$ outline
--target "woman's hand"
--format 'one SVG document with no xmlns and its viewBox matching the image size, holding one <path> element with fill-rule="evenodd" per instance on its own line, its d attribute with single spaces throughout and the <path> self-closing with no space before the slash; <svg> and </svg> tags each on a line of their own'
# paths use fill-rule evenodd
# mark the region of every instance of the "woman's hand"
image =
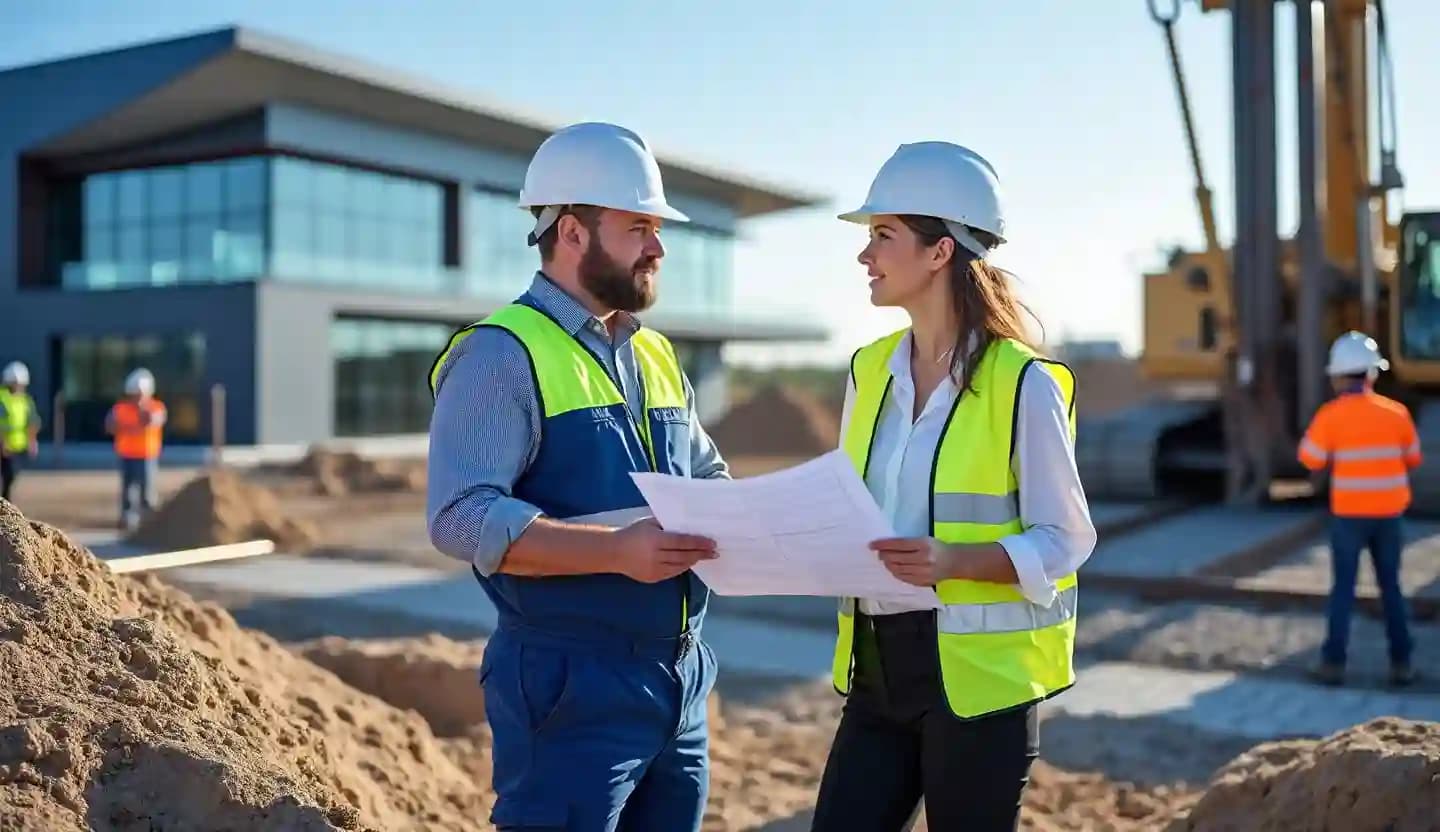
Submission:
<svg viewBox="0 0 1440 832">
<path fill-rule="evenodd" d="M 877 540 L 870 543 L 870 548 L 877 552 L 883 564 L 897 579 L 916 586 L 929 587 L 954 576 L 955 564 L 957 553 L 955 547 L 930 537 L 912 538 L 890 538 Z"/>
</svg>

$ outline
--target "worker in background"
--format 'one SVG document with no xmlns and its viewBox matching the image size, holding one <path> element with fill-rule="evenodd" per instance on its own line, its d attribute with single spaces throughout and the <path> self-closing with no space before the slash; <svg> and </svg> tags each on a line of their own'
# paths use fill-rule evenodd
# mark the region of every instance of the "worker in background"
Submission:
<svg viewBox="0 0 1440 832">
<path fill-rule="evenodd" d="M 468 563 L 500 616 L 478 671 L 493 739 L 494 824 L 501 830 L 699 830 L 709 787 L 706 700 L 717 673 L 713 652 L 698 638 L 710 591 L 690 568 L 714 555 L 714 541 L 663 531 L 650 515 L 630 474 L 648 471 L 698 478 L 726 478 L 728 469 L 696 417 L 693 391 L 670 342 L 636 317 L 655 301 L 662 258 L 661 223 L 688 219 L 667 203 L 657 162 L 641 136 L 620 126 L 586 122 L 561 129 L 540 145 L 527 168 L 520 204 L 536 217 L 528 242 L 539 249 L 540 268 L 519 300 L 455 334 L 432 366 L 430 383 L 435 402 L 429 444 L 428 523 L 430 538 L 438 550 Z"/>
<path fill-rule="evenodd" d="M 902 145 L 876 174 L 864 206 L 839 218 L 866 226 L 870 240 L 857 257 L 868 273 L 871 304 L 904 309 L 911 325 L 859 349 L 853 357 L 842 417 L 842 446 L 899 537 L 868 542 L 879 560 L 899 581 L 936 589 L 943 608 L 863 598 L 842 600 L 833 666 L 835 688 L 847 697 L 819 790 L 812 830 L 899 832 L 923 805 L 930 830 L 1014 830 L 1031 765 L 1039 752 L 1037 703 L 1073 686 L 1078 570 L 1094 549 L 1096 535 L 1074 458 L 1074 376 L 1066 366 L 1042 358 L 1032 346 L 1008 276 L 989 261 L 1006 232 L 998 179 L 988 161 L 965 147 L 934 141 Z"/>
<path fill-rule="evenodd" d="M 1389 649 L 1391 684 L 1407 685 L 1416 677 L 1411 663 L 1412 645 L 1399 575 L 1403 545 L 1402 518 L 1412 499 L 1407 472 L 1421 463 L 1422 455 L 1415 426 L 1405 405 L 1374 392 L 1373 386 L 1378 373 L 1389 368 L 1374 339 L 1352 330 L 1335 341 L 1331 349 L 1327 371 L 1338 396 L 1320 407 L 1299 446 L 1298 457 L 1308 469 L 1319 471 L 1329 467 L 1333 582 L 1328 611 L 1328 630 L 1315 676 L 1328 685 L 1343 683 L 1351 614 L 1361 551 L 1368 548 L 1382 599 Z"/>
<path fill-rule="evenodd" d="M 13 490 L 24 457 L 34 458 L 38 452 L 38 434 L 41 424 L 37 407 L 27 391 L 30 381 L 28 368 L 21 362 L 10 362 L 0 373 L 0 432 L 0 498 L 12 502 Z"/>
<path fill-rule="evenodd" d="M 162 448 L 163 430 L 167 415 L 166 407 L 155 395 L 155 380 L 148 370 L 140 367 L 126 377 L 124 385 L 125 397 L 114 405 L 107 416 L 106 431 L 114 436 L 114 447 L 118 458 L 121 477 L 120 526 L 127 531 L 133 531 L 139 524 L 142 510 L 147 513 L 155 509 L 159 458 Z"/>
</svg>

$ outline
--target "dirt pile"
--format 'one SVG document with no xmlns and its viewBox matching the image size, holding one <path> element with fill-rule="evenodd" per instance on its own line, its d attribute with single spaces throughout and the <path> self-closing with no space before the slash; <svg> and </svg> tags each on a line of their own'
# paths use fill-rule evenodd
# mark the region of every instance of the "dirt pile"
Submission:
<svg viewBox="0 0 1440 832">
<path fill-rule="evenodd" d="M 319 538 L 318 530 L 311 523 L 288 516 L 274 494 L 225 469 L 214 469 L 195 478 L 144 520 L 130 537 L 131 542 L 162 548 L 176 549 L 232 543 L 264 538 L 275 541 L 277 548 L 298 551 L 310 548 Z"/>
<path fill-rule="evenodd" d="M 839 440 L 840 410 L 797 388 L 770 385 L 760 389 L 750 398 L 731 408 L 724 417 L 706 429 L 726 457 L 755 456 L 809 457 L 835 450 Z"/>
<path fill-rule="evenodd" d="M 470 830 L 488 813 L 489 799 L 476 771 L 457 765 L 423 720 L 357 691 L 268 638 L 242 630 L 218 606 L 200 604 L 151 578 L 136 580 L 114 574 L 52 527 L 30 523 L 9 504 L 0 503 L 0 679 L 0 808 L 0 819 L 24 818 L 18 828 L 151 830 L 212 829 L 383 829 Z"/>
<path fill-rule="evenodd" d="M 1221 769 L 1187 819 L 1172 824 L 1171 830 L 1242 830 L 1320 829 L 1416 831 L 1436 829 L 1440 821 L 1440 724 L 1381 717 L 1318 741 L 1300 740 L 1261 744 Z"/>
<path fill-rule="evenodd" d="M 297 645 L 291 648 L 318 665 L 332 672 L 349 685 L 376 696 L 397 707 L 416 711 L 440 737 L 463 735 L 486 720 L 483 695 L 477 683 L 477 673 L 484 650 L 483 642 L 456 642 L 434 634 L 420 639 L 358 640 L 328 637 Z"/>
<path fill-rule="evenodd" d="M 426 486 L 426 462 L 422 459 L 377 459 L 364 457 L 352 452 L 338 452 L 314 447 L 304 458 L 289 469 L 288 474 L 311 481 L 314 493 L 326 496 L 343 496 L 355 493 L 410 491 L 423 491 Z"/>
</svg>

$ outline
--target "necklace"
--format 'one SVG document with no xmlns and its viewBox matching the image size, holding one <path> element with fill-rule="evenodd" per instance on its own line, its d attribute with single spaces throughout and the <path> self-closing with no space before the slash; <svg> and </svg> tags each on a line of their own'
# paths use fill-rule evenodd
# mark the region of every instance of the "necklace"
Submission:
<svg viewBox="0 0 1440 832">
<path fill-rule="evenodd" d="M 939 357 L 935 359 L 934 363 L 937 364 L 941 363 L 948 357 L 953 353 L 954 349 L 953 347 L 943 352 Z"/>
</svg>

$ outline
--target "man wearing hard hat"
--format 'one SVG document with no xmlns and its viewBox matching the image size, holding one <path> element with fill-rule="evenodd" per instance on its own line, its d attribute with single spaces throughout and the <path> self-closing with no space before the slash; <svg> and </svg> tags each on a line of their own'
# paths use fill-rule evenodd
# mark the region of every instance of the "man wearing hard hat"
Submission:
<svg viewBox="0 0 1440 832">
<path fill-rule="evenodd" d="M 669 341 L 636 318 L 655 301 L 662 258 L 661 225 L 688 218 L 667 203 L 657 162 L 639 134 L 613 124 L 585 123 L 561 129 L 539 146 L 527 170 L 519 204 L 537 218 L 528 242 L 539 249 L 540 269 L 525 294 L 493 315 L 456 333 L 432 366 L 429 382 L 435 398 L 429 449 L 428 516 L 430 539 L 440 551 L 468 562 L 499 616 L 478 672 L 493 737 L 493 782 L 498 797 L 490 820 L 500 829 L 699 830 L 708 789 L 707 698 L 717 672 L 713 654 L 699 637 L 709 590 L 690 568 L 715 554 L 712 540 L 664 531 L 651 518 L 630 474 L 649 471 L 699 478 L 726 477 L 726 466 L 696 418 L 691 386 Z"/>
<path fill-rule="evenodd" d="M 0 498 L 11 502 L 14 484 L 18 477 L 21 462 L 24 457 L 34 458 L 38 451 L 37 438 L 41 423 L 35 403 L 27 391 L 30 381 L 28 368 L 21 362 L 10 362 L 0 373 L 0 437 Z"/>
<path fill-rule="evenodd" d="M 149 512 L 155 509 L 158 460 L 162 449 L 163 429 L 167 415 L 166 407 L 155 395 L 155 379 L 147 369 L 139 368 L 129 374 L 124 381 L 125 397 L 113 406 L 106 419 L 106 430 L 114 436 L 114 446 L 119 462 L 121 479 L 120 526 L 127 531 L 133 530 L 140 522 L 141 510 Z"/>
<path fill-rule="evenodd" d="M 1402 518 L 1412 499 L 1407 472 L 1421 463 L 1422 456 L 1416 428 L 1405 405 L 1374 392 L 1375 378 L 1389 366 L 1373 338 L 1352 330 L 1333 342 L 1327 370 L 1338 396 L 1318 410 L 1299 447 L 1299 460 L 1312 471 L 1330 469 L 1331 542 L 1334 581 L 1329 602 L 1327 635 L 1315 678 L 1335 686 L 1343 681 L 1355 586 L 1361 550 L 1368 548 L 1381 592 L 1388 642 L 1392 685 L 1410 684 L 1415 676 L 1411 663 L 1412 643 L 1408 628 L 1406 607 L 1399 580 L 1403 539 Z"/>
</svg>

